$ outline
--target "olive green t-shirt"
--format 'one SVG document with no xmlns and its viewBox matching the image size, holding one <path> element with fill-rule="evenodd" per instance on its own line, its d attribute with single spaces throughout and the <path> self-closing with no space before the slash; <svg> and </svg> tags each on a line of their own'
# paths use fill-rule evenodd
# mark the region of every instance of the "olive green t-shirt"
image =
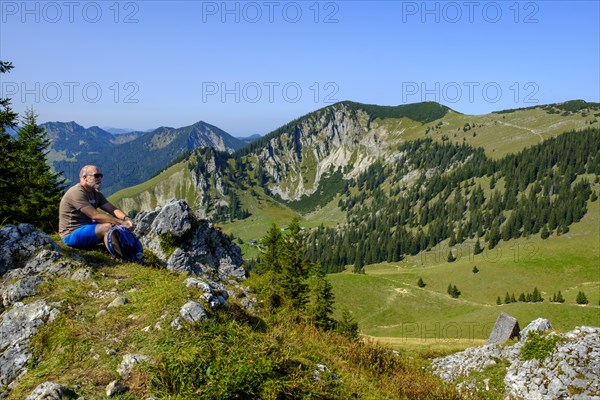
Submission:
<svg viewBox="0 0 600 400">
<path fill-rule="evenodd" d="M 88 192 L 78 183 L 67 190 L 61 200 L 59 210 L 59 233 L 62 238 L 82 226 L 93 223 L 93 220 L 80 211 L 83 207 L 90 205 L 97 209 L 108 202 L 101 192 L 96 191 Z"/>
</svg>

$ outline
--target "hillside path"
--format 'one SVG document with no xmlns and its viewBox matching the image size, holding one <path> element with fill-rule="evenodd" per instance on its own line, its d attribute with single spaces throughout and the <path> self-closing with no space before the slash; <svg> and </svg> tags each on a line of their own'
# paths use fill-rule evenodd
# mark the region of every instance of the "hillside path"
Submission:
<svg viewBox="0 0 600 400">
<path fill-rule="evenodd" d="M 540 133 L 533 129 L 517 125 L 502 121 L 497 121 L 504 125 L 520 129 L 526 130 L 533 134 L 537 135 L 540 139 L 541 142 L 543 142 L 543 137 Z"/>
</svg>

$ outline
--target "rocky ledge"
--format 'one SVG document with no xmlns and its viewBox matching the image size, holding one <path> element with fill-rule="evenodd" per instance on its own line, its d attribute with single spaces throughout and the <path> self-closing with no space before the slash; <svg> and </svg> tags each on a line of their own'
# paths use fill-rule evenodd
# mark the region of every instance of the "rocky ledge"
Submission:
<svg viewBox="0 0 600 400">
<path fill-rule="evenodd" d="M 28 299 L 37 295 L 40 284 L 56 277 L 85 281 L 92 280 L 96 266 L 86 262 L 86 251 L 78 251 L 68 255 L 45 233 L 39 231 L 29 224 L 5 225 L 0 230 L 0 399 L 6 398 L 20 378 L 27 373 L 27 364 L 31 361 L 30 341 L 41 327 L 52 322 L 69 305 L 64 301 L 50 303 L 43 299 Z M 196 288 L 194 298 L 181 305 L 180 314 L 173 319 L 171 326 L 179 330 L 184 323 L 195 324 L 208 317 L 206 310 L 226 306 L 230 295 L 228 289 L 234 288 L 232 293 L 242 306 L 252 310 L 253 301 L 248 290 L 239 284 L 246 276 L 240 249 L 227 236 L 207 222 L 196 218 L 184 201 L 171 201 L 165 206 L 146 213 L 140 213 L 136 218 L 136 232 L 143 244 L 157 256 L 165 267 L 170 270 L 191 275 L 185 282 L 186 286 Z M 46 382 L 39 385 L 27 398 L 32 400 L 62 398 L 77 398 L 76 394 L 61 383 Z M 127 376 L 132 366 L 148 359 L 145 355 L 124 355 L 123 364 L 117 371 L 121 377 Z M 119 307 L 129 301 L 116 291 L 96 294 L 116 299 L 108 305 L 108 310 L 101 310 L 98 315 L 109 312 L 112 307 Z M 127 390 L 117 379 L 106 388 L 106 395 L 111 396 Z M 143 330 L 161 329 L 165 314 L 153 327 L 149 326 Z"/>
<path fill-rule="evenodd" d="M 508 365 L 504 381 L 504 392 L 511 398 L 533 400 L 567 399 L 582 400 L 600 400 L 600 328 L 583 326 L 562 334 L 551 331 L 550 321 L 539 318 L 522 330 L 518 342 L 512 345 L 492 344 L 467 349 L 461 352 L 435 359 L 432 364 L 433 373 L 446 381 L 455 383 L 462 392 L 489 390 L 488 384 L 489 380 L 482 385 L 478 385 L 475 379 L 470 377 L 473 372 L 483 371 L 505 361 Z M 531 341 L 541 339 L 547 347 L 549 342 L 554 346 L 545 357 L 527 357 L 525 348 L 533 349 L 537 346 Z M 539 335 L 530 335 L 535 330 Z"/>
</svg>

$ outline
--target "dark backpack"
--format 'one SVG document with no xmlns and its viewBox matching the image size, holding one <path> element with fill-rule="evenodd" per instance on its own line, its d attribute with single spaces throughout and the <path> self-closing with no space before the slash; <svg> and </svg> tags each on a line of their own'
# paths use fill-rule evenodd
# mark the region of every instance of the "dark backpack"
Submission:
<svg viewBox="0 0 600 400">
<path fill-rule="evenodd" d="M 143 249 L 142 245 L 135 235 L 128 229 L 122 225 L 118 226 L 115 225 L 109 230 L 107 239 L 108 249 L 111 254 L 116 257 L 129 262 L 134 262 L 142 264 L 143 254 Z M 121 253 L 116 251 L 113 241 L 113 235 L 117 238 Z"/>
</svg>

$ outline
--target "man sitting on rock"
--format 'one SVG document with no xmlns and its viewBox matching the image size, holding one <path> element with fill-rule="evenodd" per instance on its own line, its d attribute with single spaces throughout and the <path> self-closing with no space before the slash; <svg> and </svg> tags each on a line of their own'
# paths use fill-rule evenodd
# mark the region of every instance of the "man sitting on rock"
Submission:
<svg viewBox="0 0 600 400">
<path fill-rule="evenodd" d="M 103 176 L 99 168 L 93 165 L 86 165 L 80 170 L 80 182 L 68 189 L 61 200 L 59 211 L 59 234 L 66 245 L 76 248 L 86 248 L 103 242 L 108 249 L 108 233 L 113 225 L 122 225 L 131 230 L 135 227 L 130 217 L 110 203 L 99 190 Z M 99 212 L 98 207 L 106 212 Z M 119 242 L 112 238 L 113 243 Z"/>
</svg>

